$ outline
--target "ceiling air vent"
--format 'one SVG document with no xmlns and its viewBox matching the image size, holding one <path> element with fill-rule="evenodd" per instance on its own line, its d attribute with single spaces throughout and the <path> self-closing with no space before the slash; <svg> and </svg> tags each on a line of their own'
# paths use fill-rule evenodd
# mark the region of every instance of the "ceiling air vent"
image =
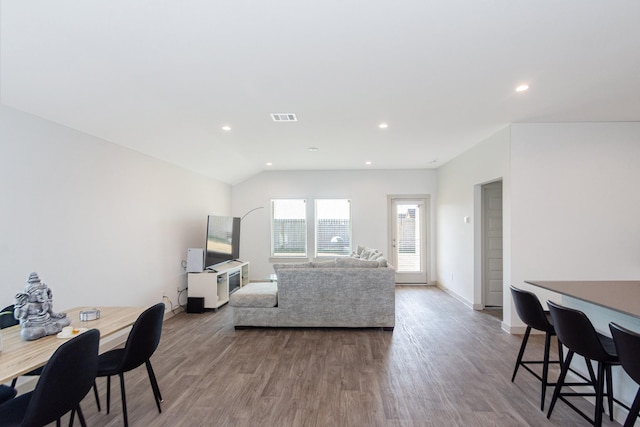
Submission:
<svg viewBox="0 0 640 427">
<path fill-rule="evenodd" d="M 293 122 L 297 121 L 297 118 L 295 114 L 291 113 L 272 113 L 271 116 L 273 121 L 276 122 Z"/>
</svg>

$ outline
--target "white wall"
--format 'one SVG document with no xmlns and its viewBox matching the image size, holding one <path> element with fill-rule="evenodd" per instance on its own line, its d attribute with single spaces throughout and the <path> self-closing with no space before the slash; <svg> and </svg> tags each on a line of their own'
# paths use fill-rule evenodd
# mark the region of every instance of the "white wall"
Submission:
<svg viewBox="0 0 640 427">
<path fill-rule="evenodd" d="M 481 305 L 481 294 L 476 275 L 477 266 L 476 247 L 479 243 L 479 231 L 481 224 L 477 209 L 480 185 L 500 179 L 503 179 L 503 202 L 504 256 L 505 262 L 504 279 L 507 284 L 510 276 L 509 265 L 509 197 L 510 191 L 509 168 L 509 128 L 506 127 L 438 169 L 437 237 L 437 283 L 443 288 L 471 306 Z M 471 217 L 469 224 L 462 221 L 465 216 Z"/>
<path fill-rule="evenodd" d="M 636 182 L 640 182 L 640 171 L 635 164 L 640 157 L 640 123 L 572 123 L 568 124 L 524 124 L 512 125 L 513 239 L 513 279 L 515 284 L 525 287 L 524 280 L 532 279 L 585 280 L 637 280 L 640 275 L 640 225 L 637 220 L 640 203 L 640 193 L 635 190 Z M 538 293 L 541 299 L 558 296 L 540 291 L 535 287 L 530 289 Z"/>
<path fill-rule="evenodd" d="M 514 283 L 521 283 L 526 279 L 637 279 L 640 275 L 640 192 L 637 188 L 640 178 L 640 123 L 578 123 L 574 124 L 512 124 L 512 151 L 513 275 Z"/>
<path fill-rule="evenodd" d="M 640 169 L 636 166 L 640 155 L 640 123 L 619 123 L 513 124 L 511 137 L 512 169 L 512 270 L 513 284 L 534 291 L 542 301 L 549 299 L 560 300 L 559 296 L 525 284 L 525 280 L 637 280 L 640 275 L 640 224 L 637 219 L 640 208 L 640 193 L 634 188 L 640 180 Z M 608 331 L 607 321 L 598 322 L 602 312 L 598 311 L 591 314 L 604 332 Z M 603 316 L 609 320 L 611 312 Z"/>
<path fill-rule="evenodd" d="M 352 199 L 353 245 L 360 244 L 380 249 L 388 257 L 388 229 L 387 195 L 412 194 L 431 194 L 431 226 L 430 235 L 434 235 L 434 207 L 436 195 L 436 172 L 432 170 L 373 170 L 369 171 L 274 171 L 264 172 L 232 187 L 232 203 L 234 216 L 241 216 L 256 206 L 266 207 L 249 214 L 241 223 L 241 260 L 251 262 L 251 280 L 259 280 L 273 273 L 272 265 L 269 261 L 270 251 L 270 200 L 280 198 L 304 198 L 308 199 L 309 218 L 312 218 L 313 200 L 317 198 L 347 198 Z M 431 242 L 431 270 L 435 267 L 435 247 Z"/>
<path fill-rule="evenodd" d="M 185 273 L 181 265 L 188 247 L 202 247 L 205 239 L 207 214 L 230 214 L 230 187 L 133 151 L 4 106 L 0 106 L 0 278 L 0 305 L 13 303 L 15 294 L 23 289 L 30 272 L 35 271 L 53 290 L 55 311 L 80 305 L 150 305 L 161 300 L 163 289 L 177 304 L 177 287 L 186 285 Z"/>
</svg>

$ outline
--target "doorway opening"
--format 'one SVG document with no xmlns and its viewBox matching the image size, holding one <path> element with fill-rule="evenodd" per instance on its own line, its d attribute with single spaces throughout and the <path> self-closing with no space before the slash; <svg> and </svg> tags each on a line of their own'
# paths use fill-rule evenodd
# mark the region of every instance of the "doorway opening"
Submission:
<svg viewBox="0 0 640 427">
<path fill-rule="evenodd" d="M 501 309 L 503 305 L 503 197 L 502 180 L 481 185 L 481 283 L 482 305 L 484 309 Z"/>
</svg>

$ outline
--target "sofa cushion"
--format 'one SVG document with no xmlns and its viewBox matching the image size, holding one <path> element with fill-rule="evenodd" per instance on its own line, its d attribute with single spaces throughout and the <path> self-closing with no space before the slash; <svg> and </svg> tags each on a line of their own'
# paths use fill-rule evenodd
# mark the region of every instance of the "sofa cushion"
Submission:
<svg viewBox="0 0 640 427">
<path fill-rule="evenodd" d="M 276 271 L 276 274 L 278 269 L 291 268 L 312 268 L 313 266 L 311 262 L 304 262 L 302 263 L 279 263 L 273 264 L 274 271 Z"/>
<path fill-rule="evenodd" d="M 354 258 L 347 257 L 343 258 L 336 258 L 336 268 L 375 268 L 379 267 L 378 261 L 374 261 L 358 259 Z"/>
<path fill-rule="evenodd" d="M 330 259 L 332 260 L 311 262 L 312 266 L 315 268 L 336 268 L 336 260 L 334 259 Z"/>
<path fill-rule="evenodd" d="M 236 307 L 253 307 L 268 308 L 277 306 L 277 284 L 273 282 L 254 282 L 246 285 L 231 295 L 229 305 Z"/>
</svg>

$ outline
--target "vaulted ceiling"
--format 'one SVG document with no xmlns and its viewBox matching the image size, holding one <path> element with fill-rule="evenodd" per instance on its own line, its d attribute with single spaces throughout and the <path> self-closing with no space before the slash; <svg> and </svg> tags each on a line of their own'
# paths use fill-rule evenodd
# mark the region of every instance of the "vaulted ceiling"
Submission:
<svg viewBox="0 0 640 427">
<path fill-rule="evenodd" d="M 310 0 L 0 0 L 0 99 L 1 103 L 228 183 L 236 183 L 263 170 L 352 169 L 409 169 L 438 167 L 511 122 L 604 121 L 640 121 L 640 2 L 633 0 L 450 0 L 444 1 Z M 295 113 L 296 122 L 273 122 L 270 113 Z M 518 93 L 515 87 L 527 83 L 530 90 Z"/>
</svg>

